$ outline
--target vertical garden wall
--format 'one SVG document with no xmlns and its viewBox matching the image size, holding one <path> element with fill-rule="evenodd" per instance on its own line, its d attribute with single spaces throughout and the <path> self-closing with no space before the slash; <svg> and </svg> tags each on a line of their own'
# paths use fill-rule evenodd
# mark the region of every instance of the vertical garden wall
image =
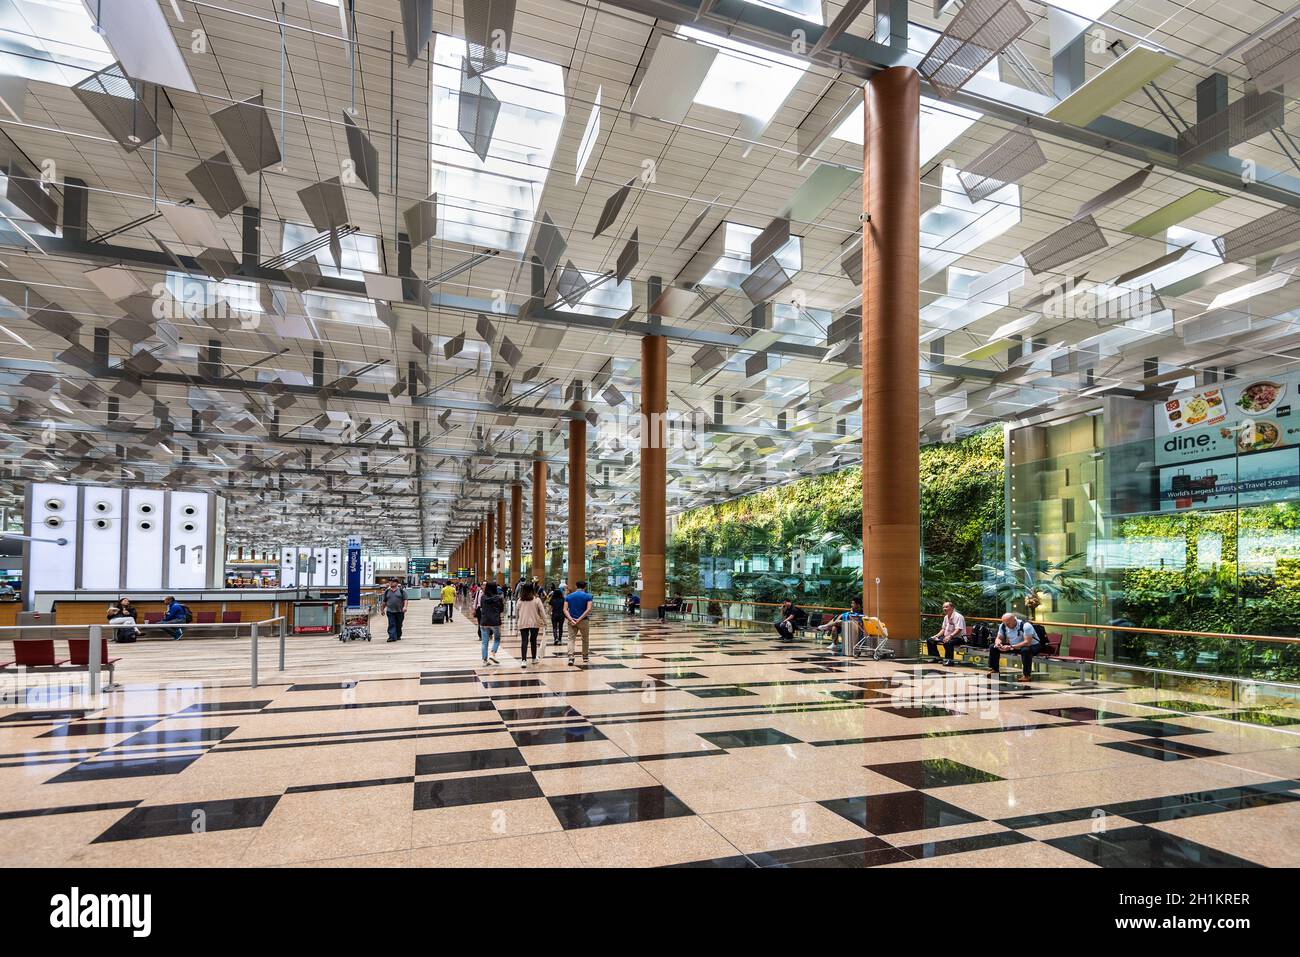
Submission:
<svg viewBox="0 0 1300 957">
<path fill-rule="evenodd" d="M 775 602 L 791 596 L 806 604 L 847 605 L 851 598 L 862 593 L 861 469 L 853 468 L 817 475 L 678 515 L 668 544 L 669 588 L 671 592 L 714 599 Z M 949 596 L 963 603 L 970 613 L 993 610 L 988 600 L 980 597 L 974 565 L 1000 559 L 1004 532 L 1003 451 L 1001 427 L 991 427 L 952 443 L 921 448 L 921 507 L 924 603 L 933 610 Z"/>
</svg>

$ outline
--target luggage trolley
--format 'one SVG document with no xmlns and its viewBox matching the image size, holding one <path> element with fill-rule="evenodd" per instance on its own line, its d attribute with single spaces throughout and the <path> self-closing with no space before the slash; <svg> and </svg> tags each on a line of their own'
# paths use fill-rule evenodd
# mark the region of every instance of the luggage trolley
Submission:
<svg viewBox="0 0 1300 957">
<path fill-rule="evenodd" d="M 894 652 L 887 647 L 888 637 L 887 627 L 875 616 L 865 619 L 858 625 L 860 633 L 853 647 L 853 655 L 855 659 L 869 653 L 874 660 L 894 657 Z"/>
<path fill-rule="evenodd" d="M 345 642 L 356 640 L 371 641 L 372 637 L 370 629 L 368 609 L 360 606 L 350 606 L 344 609 L 343 620 L 343 626 L 339 634 L 340 641 Z"/>
</svg>

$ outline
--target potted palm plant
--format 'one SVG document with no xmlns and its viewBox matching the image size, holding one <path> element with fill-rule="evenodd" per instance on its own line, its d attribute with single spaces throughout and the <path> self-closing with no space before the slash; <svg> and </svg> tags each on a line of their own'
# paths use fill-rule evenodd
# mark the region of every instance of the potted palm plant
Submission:
<svg viewBox="0 0 1300 957">
<path fill-rule="evenodd" d="M 1032 619 L 1045 597 L 1070 601 L 1095 601 L 1101 596 L 1101 586 L 1083 570 L 1070 568 L 1085 557 L 1085 553 L 1075 553 L 1055 562 L 1041 557 L 1031 543 L 1021 543 L 1019 554 L 1000 565 L 979 564 L 974 567 L 985 574 L 981 589 L 985 595 L 996 598 L 1004 605 L 1022 605 Z"/>
</svg>

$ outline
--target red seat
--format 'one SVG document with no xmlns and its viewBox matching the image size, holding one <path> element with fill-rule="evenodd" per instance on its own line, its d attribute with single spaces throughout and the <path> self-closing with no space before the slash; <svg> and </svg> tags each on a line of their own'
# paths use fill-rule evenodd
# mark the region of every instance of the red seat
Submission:
<svg viewBox="0 0 1300 957">
<path fill-rule="evenodd" d="M 1073 661 L 1094 661 L 1096 656 L 1097 638 L 1095 634 L 1076 634 L 1069 637 L 1068 654 L 1062 654 L 1057 656 L 1060 660 Z"/>
<path fill-rule="evenodd" d="M 20 667 L 57 667 L 66 663 L 66 659 L 55 659 L 55 643 L 53 639 L 20 639 L 13 642 L 15 659 L 14 664 Z"/>
<path fill-rule="evenodd" d="M 144 615 L 144 622 L 147 624 L 156 624 L 161 623 L 165 613 L 161 612 L 146 612 Z"/>
<path fill-rule="evenodd" d="M 1095 683 L 1086 680 L 1085 674 L 1088 663 L 1095 661 L 1097 646 L 1097 637 L 1095 633 L 1070 635 L 1068 653 L 1049 656 L 1055 661 L 1072 663 L 1079 665 L 1079 678 L 1070 683 L 1074 686 L 1090 686 Z"/>
<path fill-rule="evenodd" d="M 217 623 L 217 619 L 218 613 L 214 611 L 200 611 L 195 613 L 195 622 L 199 624 L 208 624 Z"/>
<path fill-rule="evenodd" d="M 1059 633 L 1052 633 L 1048 632 L 1046 638 L 1043 654 L 1050 656 L 1056 656 L 1062 646 L 1062 640 L 1063 636 Z"/>
<path fill-rule="evenodd" d="M 90 639 L 69 638 L 68 643 L 71 664 L 75 667 L 85 667 L 88 671 L 90 663 L 89 657 Z M 113 683 L 115 665 L 122 657 L 109 657 L 108 643 L 107 639 L 101 639 L 101 668 L 107 669 L 109 673 L 109 685 Z"/>
<path fill-rule="evenodd" d="M 221 623 L 225 624 L 234 623 L 240 623 L 242 620 L 242 612 L 238 611 L 223 611 L 221 614 Z"/>
</svg>

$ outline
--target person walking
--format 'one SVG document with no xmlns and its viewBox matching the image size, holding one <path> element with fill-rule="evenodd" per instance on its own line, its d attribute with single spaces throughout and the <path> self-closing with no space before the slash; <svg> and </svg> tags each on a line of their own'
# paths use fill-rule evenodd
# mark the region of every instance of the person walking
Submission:
<svg viewBox="0 0 1300 957">
<path fill-rule="evenodd" d="M 549 595 L 549 604 L 551 611 L 551 618 L 553 634 L 553 646 L 559 646 L 563 640 L 565 615 L 565 594 L 561 585 L 557 583 L 552 586 Z"/>
<path fill-rule="evenodd" d="M 453 611 L 456 598 L 456 588 L 448 581 L 441 590 L 441 600 L 445 615 L 446 621 L 450 622 L 453 618 Z"/>
<path fill-rule="evenodd" d="M 589 662 L 589 634 L 590 614 L 594 604 L 594 597 L 586 591 L 587 581 L 578 581 L 575 590 L 564 597 L 564 613 L 569 625 L 570 633 L 568 651 L 568 662 L 570 666 L 574 665 L 577 636 L 582 635 L 582 652 L 584 663 Z"/>
<path fill-rule="evenodd" d="M 483 664 L 499 664 L 496 654 L 499 650 L 501 638 L 501 625 L 504 608 L 504 600 L 495 582 L 490 582 L 485 585 L 478 609 L 477 608 Z M 495 640 L 489 653 L 489 639 Z"/>
<path fill-rule="evenodd" d="M 404 588 L 400 586 L 396 579 L 390 578 L 386 589 L 381 596 L 381 606 L 386 615 L 388 623 L 388 642 L 401 641 L 405 613 L 408 605 L 407 594 Z"/>
<path fill-rule="evenodd" d="M 531 584 L 524 583 L 521 589 L 517 612 L 521 643 L 521 667 L 527 667 L 530 645 L 532 662 L 536 664 L 538 660 L 538 636 L 540 629 L 544 627 L 546 618 L 546 608 Z"/>
</svg>

